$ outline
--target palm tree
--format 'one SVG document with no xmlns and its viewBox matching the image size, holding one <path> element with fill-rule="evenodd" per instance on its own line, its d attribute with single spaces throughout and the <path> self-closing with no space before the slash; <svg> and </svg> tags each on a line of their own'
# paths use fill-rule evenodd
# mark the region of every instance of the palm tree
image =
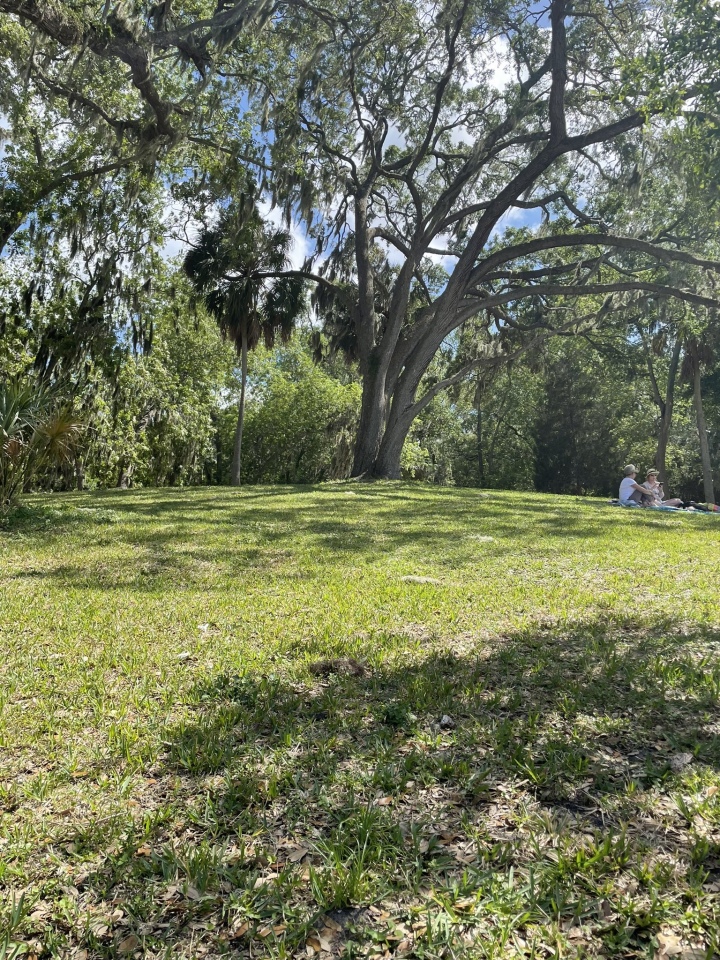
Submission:
<svg viewBox="0 0 720 960">
<path fill-rule="evenodd" d="M 82 426 L 72 412 L 59 406 L 54 392 L 48 387 L 31 382 L 22 384 L 16 381 L 0 381 L 0 514 L 6 513 L 17 501 L 21 493 L 35 480 L 50 468 L 62 465 L 72 460 Z"/>
<path fill-rule="evenodd" d="M 278 335 L 284 343 L 289 339 L 296 319 L 304 308 L 304 285 L 302 280 L 288 271 L 288 255 L 291 239 L 288 231 L 267 228 L 252 200 L 243 200 L 223 212 L 216 226 L 204 229 L 195 245 L 186 255 L 183 266 L 186 274 L 225 337 L 233 343 L 241 361 L 241 391 L 231 471 L 231 485 L 240 486 L 243 424 L 245 409 L 248 352 L 262 340 L 271 349 Z"/>
</svg>

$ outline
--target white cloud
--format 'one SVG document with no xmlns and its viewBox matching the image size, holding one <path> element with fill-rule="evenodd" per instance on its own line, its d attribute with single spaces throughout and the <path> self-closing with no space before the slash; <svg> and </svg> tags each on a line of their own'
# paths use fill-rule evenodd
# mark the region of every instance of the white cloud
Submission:
<svg viewBox="0 0 720 960">
<path fill-rule="evenodd" d="M 183 239 L 177 236 L 171 236 L 166 239 L 161 251 L 163 259 L 167 260 L 171 260 L 186 253 L 189 248 L 188 243 Z"/>
<path fill-rule="evenodd" d="M 310 245 L 306 231 L 299 223 L 292 222 L 289 229 L 291 240 L 290 263 L 291 269 L 297 270 L 301 268 L 310 253 Z M 286 228 L 286 223 L 280 209 L 276 207 L 272 208 L 269 201 L 263 201 L 257 206 L 264 220 L 278 227 Z"/>
<path fill-rule="evenodd" d="M 184 255 L 190 248 L 191 243 L 202 228 L 202 223 L 189 216 L 187 209 L 184 204 L 178 201 L 172 201 L 168 194 L 163 223 L 165 232 L 165 241 L 162 248 L 161 253 L 165 260 L 170 260 L 176 257 Z"/>
<path fill-rule="evenodd" d="M 502 235 L 505 229 L 509 227 L 520 227 L 525 226 L 532 227 L 536 227 L 540 224 L 542 217 L 542 211 L 538 209 L 529 209 L 512 207 L 501 217 L 492 231 L 490 237 L 490 241 Z"/>
<path fill-rule="evenodd" d="M 375 240 L 376 244 L 385 252 L 389 264 L 393 266 L 401 266 L 405 261 L 405 257 L 401 251 L 397 249 L 394 245 L 390 244 L 383 240 Z"/>
<path fill-rule="evenodd" d="M 463 85 L 464 89 L 469 89 L 483 82 L 487 82 L 491 88 L 501 92 L 517 79 L 515 67 L 508 40 L 504 37 L 494 37 L 478 52 L 469 64 L 467 77 Z"/>
<path fill-rule="evenodd" d="M 390 122 L 388 125 L 388 132 L 384 144 L 384 150 L 394 146 L 404 149 L 407 143 L 406 138 L 395 122 Z"/>
</svg>

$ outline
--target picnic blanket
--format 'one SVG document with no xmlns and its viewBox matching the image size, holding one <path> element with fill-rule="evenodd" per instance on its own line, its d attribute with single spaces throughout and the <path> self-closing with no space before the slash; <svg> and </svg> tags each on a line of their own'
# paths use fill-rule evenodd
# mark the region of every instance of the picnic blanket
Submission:
<svg viewBox="0 0 720 960">
<path fill-rule="evenodd" d="M 617 506 L 628 509 L 637 509 L 670 512 L 681 512 L 684 514 L 688 514 L 720 517 L 720 509 L 716 506 L 714 511 L 708 511 L 692 508 L 685 508 L 669 506 L 647 506 L 641 507 L 640 505 L 623 503 L 616 499 L 609 500 L 609 505 L 613 506 Z"/>
</svg>

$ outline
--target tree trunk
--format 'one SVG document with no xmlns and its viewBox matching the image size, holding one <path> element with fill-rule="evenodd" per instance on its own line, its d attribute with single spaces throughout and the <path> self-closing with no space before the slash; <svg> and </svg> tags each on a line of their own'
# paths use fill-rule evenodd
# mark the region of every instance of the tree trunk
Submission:
<svg viewBox="0 0 720 960">
<path fill-rule="evenodd" d="M 388 405 L 385 429 L 382 434 L 376 458 L 371 470 L 372 475 L 379 478 L 396 479 L 400 478 L 400 463 L 403 446 L 414 420 L 431 399 L 429 392 L 422 400 L 416 403 L 416 394 L 421 380 L 436 351 L 431 344 L 420 343 L 409 359 L 402 372 L 393 379 L 391 373 L 385 384 L 385 393 Z"/>
<path fill-rule="evenodd" d="M 478 484 L 481 488 L 485 486 L 485 469 L 483 449 L 482 409 L 479 403 L 477 409 L 477 421 L 476 430 L 477 452 L 478 474 Z"/>
<path fill-rule="evenodd" d="M 397 425 L 392 428 L 388 427 L 384 433 L 378 454 L 372 467 L 372 476 L 381 479 L 399 479 L 401 475 L 401 469 L 400 464 L 402 451 L 409 428 L 401 429 Z"/>
<path fill-rule="evenodd" d="M 485 484 L 485 469 L 483 449 L 483 428 L 482 409 L 483 385 L 481 376 L 478 374 L 474 398 L 477 418 L 476 429 L 477 456 L 478 474 L 478 485 L 483 488 Z"/>
<path fill-rule="evenodd" d="M 693 350 L 693 379 L 694 401 L 699 439 L 703 474 L 704 496 L 705 501 L 709 503 L 715 503 L 714 486 L 707 431 L 703 407 L 701 389 L 701 372 L 699 359 L 697 355 L 697 346 Z"/>
<path fill-rule="evenodd" d="M 241 343 L 241 392 L 235 436 L 233 457 L 231 469 L 231 486 L 241 486 L 241 466 L 242 446 L 245 406 L 247 371 L 247 357 L 248 351 L 246 330 L 243 329 Z"/>
<path fill-rule="evenodd" d="M 669 490 L 666 466 L 666 457 L 673 412 L 675 386 L 682 347 L 682 339 L 678 337 L 674 346 L 668 373 L 665 401 L 661 406 L 661 413 L 655 462 L 655 466 L 658 471 L 660 477 L 665 484 L 665 489 Z"/>
<path fill-rule="evenodd" d="M 386 418 L 385 377 L 384 372 L 376 369 L 363 377 L 363 387 L 360 419 L 355 447 L 353 465 L 351 475 L 355 477 L 375 475 L 375 466 Z"/>
<path fill-rule="evenodd" d="M 352 477 L 371 476 L 380 444 L 386 418 L 386 381 L 389 352 L 388 343 L 377 342 L 377 319 L 375 311 L 375 294 L 374 277 L 371 259 L 371 241 L 368 220 L 368 201 L 366 192 L 362 192 L 355 197 L 355 226 L 354 235 L 355 257 L 358 274 L 358 297 L 354 320 L 360 369 L 362 377 L 362 396 L 360 420 L 356 439 L 352 472 Z"/>
<path fill-rule="evenodd" d="M 0 254 L 2 253 L 5 247 L 12 237 L 19 225 L 17 222 L 8 220 L 10 219 L 0 218 Z"/>
<path fill-rule="evenodd" d="M 401 474 L 400 460 L 404 444 L 413 422 L 418 412 L 413 404 L 403 394 L 403 388 L 396 388 L 387 422 L 372 469 L 372 475 L 377 478 L 388 479 L 399 479 Z"/>
<path fill-rule="evenodd" d="M 134 464 L 132 463 L 126 466 L 124 461 L 123 463 L 118 480 L 118 487 L 122 489 L 128 489 L 132 484 L 132 478 L 134 471 Z"/>
</svg>

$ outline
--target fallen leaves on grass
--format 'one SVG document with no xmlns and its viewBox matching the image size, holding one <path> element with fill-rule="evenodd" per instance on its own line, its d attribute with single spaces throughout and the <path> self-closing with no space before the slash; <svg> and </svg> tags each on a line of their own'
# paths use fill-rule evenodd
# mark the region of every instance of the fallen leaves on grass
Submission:
<svg viewBox="0 0 720 960">
<path fill-rule="evenodd" d="M 323 930 L 308 937 L 305 944 L 308 952 L 312 949 L 313 953 L 328 952 L 332 951 L 332 942 L 334 932 L 328 928 L 324 928 Z"/>
<path fill-rule="evenodd" d="M 290 848 L 287 854 L 287 859 L 292 863 L 297 863 L 299 862 L 310 853 L 309 848 L 302 846 Z"/>
<path fill-rule="evenodd" d="M 681 937 L 669 932 L 662 932 L 657 935 L 658 948 L 655 955 L 655 960 L 663 960 L 663 958 L 680 955 L 683 951 Z"/>
<path fill-rule="evenodd" d="M 140 948 L 141 942 L 137 936 L 133 934 L 131 934 L 120 941 L 117 947 L 118 953 L 122 956 L 127 956 L 133 953 Z"/>
<path fill-rule="evenodd" d="M 693 761 L 693 754 L 686 752 L 682 752 L 671 757 L 669 763 L 673 772 L 680 773 L 684 771 Z"/>
</svg>

